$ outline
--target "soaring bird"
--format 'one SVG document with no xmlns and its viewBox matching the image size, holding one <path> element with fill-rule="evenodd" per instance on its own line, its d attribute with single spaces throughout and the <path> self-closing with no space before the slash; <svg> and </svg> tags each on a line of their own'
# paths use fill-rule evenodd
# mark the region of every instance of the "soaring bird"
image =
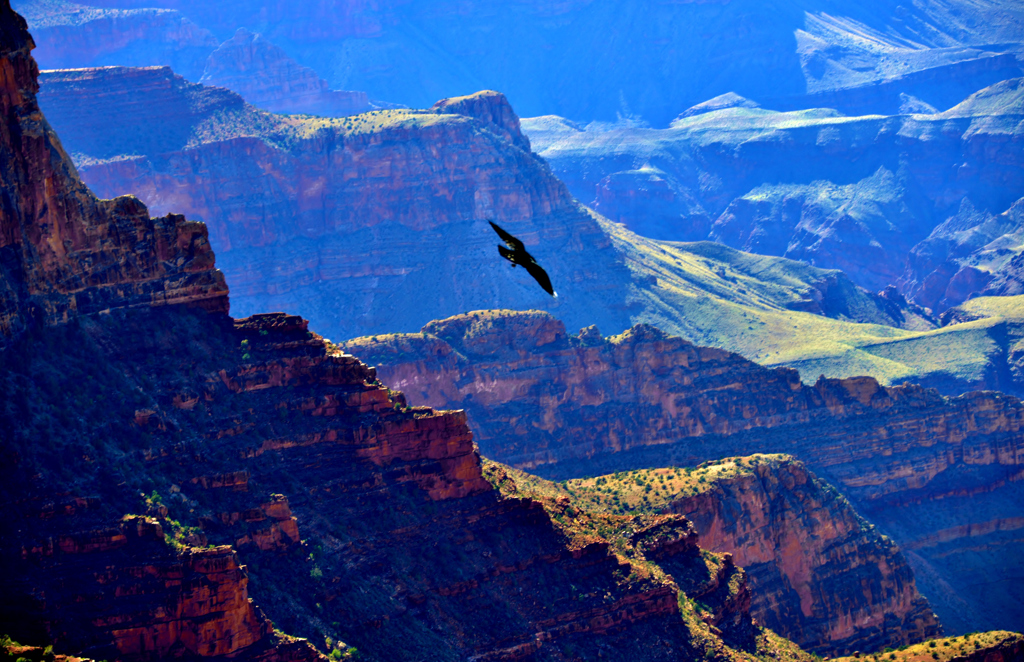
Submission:
<svg viewBox="0 0 1024 662">
<path fill-rule="evenodd" d="M 527 251 L 523 243 L 518 239 L 504 230 L 492 221 L 488 221 L 491 226 L 507 246 L 498 245 L 499 253 L 512 264 L 513 268 L 518 265 L 522 265 L 527 271 L 539 284 L 542 288 L 552 296 L 557 298 L 558 294 L 554 290 L 546 272 Z"/>
</svg>

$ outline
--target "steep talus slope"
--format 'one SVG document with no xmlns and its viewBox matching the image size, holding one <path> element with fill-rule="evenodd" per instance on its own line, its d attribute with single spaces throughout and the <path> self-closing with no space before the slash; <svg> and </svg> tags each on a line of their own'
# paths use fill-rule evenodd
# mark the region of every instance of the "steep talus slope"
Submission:
<svg viewBox="0 0 1024 662">
<path fill-rule="evenodd" d="M 788 456 L 755 456 L 710 462 L 696 469 L 660 468 L 555 483 L 508 468 L 503 469 L 518 487 L 517 493 L 540 499 L 543 503 L 570 503 L 579 511 L 591 514 L 602 526 L 609 526 L 618 518 L 627 520 L 685 512 L 702 547 L 729 555 L 732 563 L 743 568 L 749 579 L 751 612 L 758 622 L 824 656 L 910 644 L 936 636 L 941 630 L 926 600 L 918 594 L 909 565 L 896 546 L 867 524 L 837 492 Z M 571 524 L 579 528 L 578 518 Z"/>
<path fill-rule="evenodd" d="M 604 541 L 575 541 L 554 525 L 541 503 L 502 495 L 487 482 L 464 413 L 410 406 L 355 358 L 335 352 L 298 317 L 276 312 L 235 320 L 228 318 L 226 293 L 207 246 L 195 297 L 141 298 L 139 286 L 163 280 L 142 268 L 155 261 L 172 274 L 189 266 L 187 256 L 148 238 L 158 223 L 136 199 L 99 201 L 81 184 L 34 103 L 35 69 L 25 25 L 4 0 L 0 5 L 5 154 L 3 234 L 12 250 L 0 283 L 24 297 L 5 299 L 16 325 L 0 360 L 0 628 L 22 642 L 52 643 L 58 652 L 143 662 L 168 658 L 300 662 L 326 659 L 307 642 L 287 636 L 274 627 L 316 638 L 338 659 L 594 659 L 808 660 L 797 647 L 751 625 L 744 599 L 722 602 L 714 622 L 746 623 L 749 637 L 733 645 L 697 616 L 677 584 L 637 571 Z M 76 238 L 85 236 L 105 248 L 89 256 L 106 308 L 88 307 L 82 290 L 39 289 L 75 267 Z M 111 206 L 131 204 L 136 225 L 126 228 L 109 215 Z M 62 314 L 19 315 L 40 301 L 63 303 Z M 50 232 L 52 241 L 20 241 Z M 694 545 L 688 556 L 704 558 Z"/>
<path fill-rule="evenodd" d="M 768 369 L 721 350 L 698 347 L 643 324 L 606 340 L 592 327 L 573 338 L 559 322 L 540 312 L 482 311 L 431 323 L 422 333 L 364 338 L 344 344 L 346 350 L 377 366 L 385 380 L 403 390 L 414 403 L 466 408 L 484 455 L 552 477 L 571 477 L 646 466 L 691 465 L 725 456 L 764 452 L 789 452 L 843 491 L 862 514 L 909 551 L 923 590 L 945 624 L 955 630 L 997 626 L 1017 628 L 1024 611 L 1009 579 L 1019 575 L 1022 529 L 1020 519 L 1024 407 L 1016 398 L 982 391 L 948 399 L 920 386 L 881 387 L 873 378 L 821 379 L 812 386 L 802 384 L 795 369 Z M 988 584 L 997 575 L 1007 581 Z"/>
<path fill-rule="evenodd" d="M 943 113 L 845 116 L 827 108 L 787 112 L 736 106 L 681 116 L 666 130 L 620 125 L 578 127 L 550 117 L 523 121 L 536 148 L 577 198 L 612 220 L 624 222 L 637 232 L 657 238 L 691 241 L 710 238 L 742 250 L 803 260 L 820 267 L 841 269 L 860 285 L 874 291 L 895 283 L 907 297 L 938 312 L 985 288 L 986 282 L 978 270 L 997 270 L 1017 252 L 1013 241 L 1004 240 L 1003 251 L 973 265 L 968 255 L 1012 230 L 1017 214 L 1008 211 L 1024 194 L 1021 161 L 1021 79 L 1012 79 L 983 90 Z M 974 227 L 991 217 L 998 217 L 1002 228 L 981 242 L 981 227 L 971 238 L 958 237 L 959 246 L 949 246 L 950 231 L 939 229 L 960 215 L 958 231 Z"/>
</svg>

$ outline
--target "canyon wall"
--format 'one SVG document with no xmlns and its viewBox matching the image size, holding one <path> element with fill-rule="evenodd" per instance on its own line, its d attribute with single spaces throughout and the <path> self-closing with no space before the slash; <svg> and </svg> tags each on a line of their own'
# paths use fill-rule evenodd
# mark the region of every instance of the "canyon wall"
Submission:
<svg viewBox="0 0 1024 662">
<path fill-rule="evenodd" d="M 209 86 L 225 87 L 240 94 L 247 102 L 264 109 L 280 113 L 304 113 L 336 117 L 360 113 L 382 107 L 372 103 L 365 92 L 330 90 L 327 83 L 308 67 L 303 67 L 287 56 L 285 52 L 262 37 L 240 27 L 233 37 L 220 45 L 208 58 L 200 83 Z"/>
<path fill-rule="evenodd" d="M 335 120 L 278 116 L 258 111 L 225 90 L 190 84 L 166 69 L 128 70 L 53 71 L 43 75 L 44 107 L 78 155 L 82 177 L 101 198 L 131 191 L 158 213 L 175 209 L 207 223 L 220 267 L 230 276 L 233 310 L 242 315 L 271 310 L 297 310 L 328 338 L 417 328 L 431 319 L 467 309 L 502 306 L 548 309 L 579 326 L 597 322 L 609 328 L 626 328 L 635 305 L 626 286 L 633 276 L 597 221 L 575 201 L 531 149 L 505 96 L 491 91 L 441 103 L 428 110 L 386 110 Z M 553 300 L 522 270 L 512 271 L 496 252 L 497 236 L 488 224 L 490 218 L 521 239 L 548 272 L 561 297 Z M 153 119 L 172 116 L 154 137 Z M 140 88 L 158 91 L 150 99 L 137 93 Z"/>
<path fill-rule="evenodd" d="M 927 601 L 918 593 L 910 566 L 895 544 L 859 517 L 847 501 L 798 462 L 787 457 L 755 456 L 739 462 L 744 469 L 736 474 L 721 471 L 730 463 L 721 461 L 689 475 L 701 483 L 695 494 L 673 497 L 667 509 L 688 516 L 699 533 L 702 546 L 713 551 L 731 553 L 736 564 L 742 566 L 750 576 L 755 619 L 814 651 L 875 651 L 932 639 L 942 632 Z"/>
<path fill-rule="evenodd" d="M 938 313 L 981 293 L 1017 293 L 999 285 L 1018 250 L 1020 200 L 1024 194 L 1021 163 L 1021 102 L 1024 80 L 1016 76 L 966 90 L 953 107 L 847 116 L 829 106 L 780 112 L 775 104 L 763 107 L 729 94 L 682 114 L 665 129 L 625 124 L 580 126 L 551 116 L 523 120 L 534 146 L 577 198 L 603 215 L 651 238 L 680 241 L 713 240 L 752 253 L 783 256 L 843 271 L 859 285 L 875 292 L 893 284 L 909 299 Z"/>
<path fill-rule="evenodd" d="M 22 642 L 54 645 L 55 650 L 143 662 L 170 657 L 295 662 L 325 659 L 308 642 L 283 635 L 275 627 L 311 638 L 339 655 L 392 659 L 592 659 L 612 653 L 624 659 L 808 660 L 798 648 L 756 628 L 739 649 L 725 644 L 716 628 L 679 609 L 685 597 L 669 582 L 639 576 L 601 540 L 573 546 L 536 501 L 503 497 L 485 480 L 464 412 L 417 408 L 379 382 L 373 369 L 335 350 L 296 316 L 273 312 L 235 320 L 227 316 L 227 294 L 200 224 L 172 216 L 163 222 L 193 230 L 193 242 L 164 240 L 135 198 L 99 201 L 84 187 L 34 103 L 35 69 L 24 21 L 0 0 L 0 108 L 4 108 L 4 258 L 4 304 L 14 320 L 38 301 L 64 303 L 59 316 L 46 309 L 0 353 L 0 599 L 0 627 Z M 140 296 L 140 288 L 179 272 L 198 274 L 195 292 L 160 298 Z M 750 621 L 744 600 L 720 605 L 715 622 Z M 81 266 L 90 265 L 83 288 L 43 288 Z M 92 288 L 104 293 L 105 308 L 95 312 L 86 303 Z M 487 106 L 499 99 L 452 101 L 453 108 Z M 110 209 L 128 209 L 132 224 L 120 223 Z M 512 132 L 514 124 L 490 130 Z"/>
<path fill-rule="evenodd" d="M 37 68 L 29 52 L 33 45 L 24 27 L 24 21 L 7 8 L 0 64 L 3 68 L 0 135 L 0 145 L 9 156 L 0 168 L 5 195 L 0 203 L 0 248 L 3 278 L 0 290 L 0 341 L 5 342 L 35 320 L 48 324 L 61 323 L 76 315 L 96 313 L 114 308 L 144 305 L 188 304 L 227 313 L 227 289 L 223 276 L 215 268 L 205 226 L 172 213 L 152 220 L 145 206 L 132 196 L 98 201 L 80 181 L 71 162 L 36 105 Z"/>
<path fill-rule="evenodd" d="M 990 582 L 1019 575 L 1021 527 L 1014 513 L 1021 501 L 1024 406 L 1015 398 L 992 392 L 974 392 L 950 399 L 918 386 L 882 387 L 872 378 L 822 379 L 804 386 L 793 369 L 768 369 L 721 350 L 698 347 L 643 324 L 606 340 L 593 327 L 571 337 L 560 322 L 541 312 L 481 311 L 431 323 L 421 333 L 358 339 L 342 346 L 378 368 L 382 378 L 405 392 L 412 403 L 466 409 L 484 455 L 552 477 L 591 475 L 644 466 L 694 465 L 710 459 L 761 452 L 791 453 L 847 495 L 858 511 L 906 550 L 923 591 L 944 623 L 953 630 L 1019 628 L 1021 613 L 1010 582 Z"/>
</svg>

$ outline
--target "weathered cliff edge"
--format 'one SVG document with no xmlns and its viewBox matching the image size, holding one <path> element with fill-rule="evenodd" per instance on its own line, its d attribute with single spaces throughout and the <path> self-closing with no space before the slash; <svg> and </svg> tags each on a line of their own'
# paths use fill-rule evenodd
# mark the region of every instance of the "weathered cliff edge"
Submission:
<svg viewBox="0 0 1024 662">
<path fill-rule="evenodd" d="M 918 386 L 880 387 L 873 378 L 823 379 L 804 386 L 793 369 L 767 369 L 726 351 L 699 347 L 643 324 L 606 340 L 592 327 L 571 338 L 562 323 L 541 312 L 481 311 L 430 323 L 422 333 L 362 338 L 342 346 L 378 368 L 383 379 L 404 391 L 413 403 L 466 408 L 482 452 L 491 458 L 553 477 L 572 477 L 649 466 L 692 465 L 716 458 L 760 452 L 791 453 L 849 497 L 856 509 L 907 550 L 921 587 L 945 625 L 954 631 L 1017 627 L 1023 617 L 1008 579 L 1021 576 L 1024 523 L 1019 516 L 1024 472 L 1024 406 L 1015 398 L 992 392 L 976 392 L 950 399 Z"/>
<path fill-rule="evenodd" d="M 572 545 L 534 500 L 501 497 L 484 479 L 464 413 L 411 407 L 354 357 L 334 353 L 300 318 L 277 312 L 234 321 L 226 315 L 227 295 L 207 247 L 194 271 L 201 277 L 191 296 L 153 298 L 143 285 L 159 284 L 191 263 L 179 251 L 160 248 L 144 207 L 135 200 L 98 201 L 82 186 L 34 103 L 34 66 L 24 22 L 0 0 L 0 91 L 5 115 L 3 228 L 7 251 L 2 277 L 11 333 L 0 362 L 0 629 L 30 643 L 51 642 L 58 651 L 145 662 L 167 658 L 307 662 L 322 658 L 307 642 L 280 635 L 269 621 L 333 647 L 342 640 L 379 659 L 525 660 L 536 653 L 555 661 L 616 654 L 629 659 L 808 660 L 793 644 L 755 630 L 740 650 L 727 647 L 712 627 L 680 609 L 681 594 L 669 583 L 636 578 L 605 544 Z M 718 610 L 722 620 L 750 621 L 742 600 Z M 114 205 L 130 206 L 133 225 L 118 224 L 107 212 Z M 43 287 L 80 272 L 86 287 Z M 41 301 L 51 305 L 28 321 L 23 311 Z M 104 315 L 85 304 L 102 298 Z"/>
<path fill-rule="evenodd" d="M 226 313 L 228 308 L 227 289 L 222 274 L 216 270 L 205 226 L 173 214 L 151 220 L 145 206 L 132 196 L 99 201 L 85 187 L 36 104 L 37 68 L 29 53 L 33 45 L 22 20 L 7 7 L 4 11 L 3 43 L 0 47 L 0 118 L 0 145 L 7 156 L 0 165 L 0 181 L 6 194 L 0 200 L 0 342 L 5 343 L 34 319 L 46 324 L 61 323 L 78 314 L 96 313 L 112 308 L 145 305 L 187 304 Z"/>
<path fill-rule="evenodd" d="M 926 600 L 917 593 L 911 569 L 897 547 L 864 521 L 833 488 L 815 477 L 800 463 L 785 455 L 757 455 L 710 462 L 696 469 L 665 468 L 637 470 L 555 483 L 496 463 L 487 464 L 484 471 L 505 492 L 510 482 L 519 494 L 540 500 L 554 513 L 555 520 L 566 529 L 607 531 L 623 521 L 635 528 L 652 517 L 656 521 L 670 513 L 688 513 L 686 522 L 695 545 L 699 533 L 701 547 L 728 556 L 728 563 L 743 567 L 745 578 L 749 577 L 749 608 L 757 622 L 819 654 L 828 656 L 913 643 L 940 634 L 940 627 Z M 640 550 L 647 559 L 672 574 L 661 557 Z M 510 480 L 495 481 L 494 475 L 508 476 Z M 690 598 L 707 601 L 686 591 Z"/>
</svg>

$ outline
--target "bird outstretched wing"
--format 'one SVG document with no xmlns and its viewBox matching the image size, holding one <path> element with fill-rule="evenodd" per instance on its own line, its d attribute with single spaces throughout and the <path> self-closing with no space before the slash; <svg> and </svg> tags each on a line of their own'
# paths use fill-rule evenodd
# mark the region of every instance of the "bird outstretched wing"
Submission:
<svg viewBox="0 0 1024 662">
<path fill-rule="evenodd" d="M 547 293 L 554 297 L 558 296 L 554 290 L 546 271 L 532 259 L 523 265 L 529 273 Z"/>
<path fill-rule="evenodd" d="M 516 252 L 525 250 L 524 244 L 518 239 L 504 230 L 492 221 L 489 220 L 490 225 L 509 248 Z"/>
</svg>

